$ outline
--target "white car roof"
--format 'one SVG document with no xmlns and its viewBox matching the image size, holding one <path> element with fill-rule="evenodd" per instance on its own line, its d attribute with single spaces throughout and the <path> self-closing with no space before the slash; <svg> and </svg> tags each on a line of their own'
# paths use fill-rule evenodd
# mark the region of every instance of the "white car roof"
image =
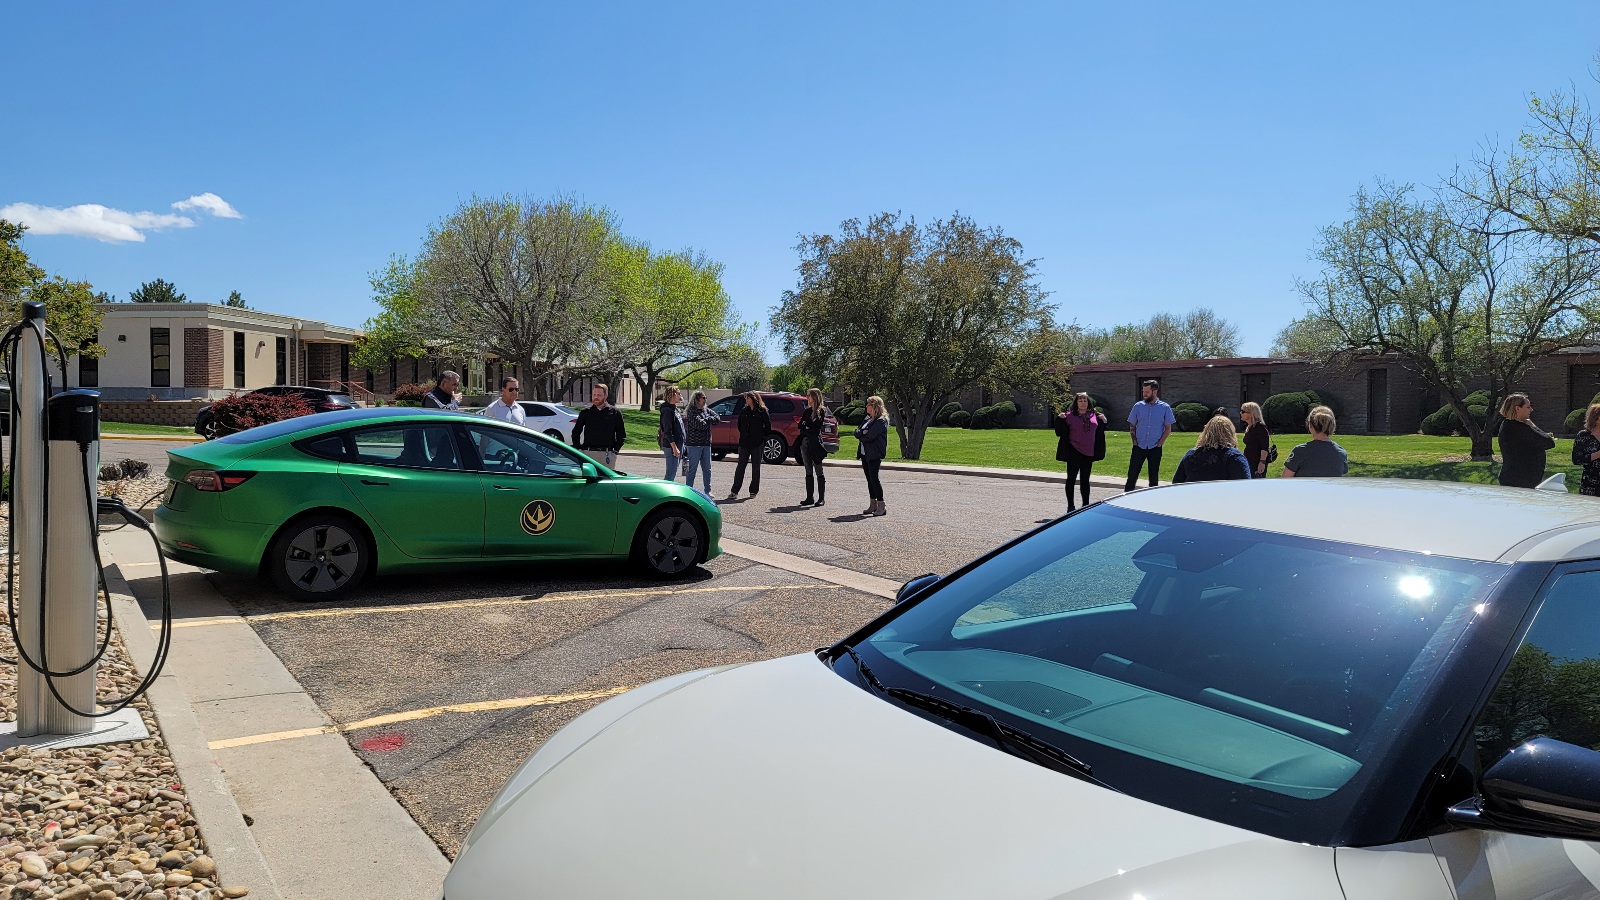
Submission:
<svg viewBox="0 0 1600 900">
<path fill-rule="evenodd" d="M 1114 506 L 1188 519 L 1403 551 L 1485 561 L 1552 561 L 1600 557 L 1600 498 L 1556 492 L 1467 483 L 1391 479 L 1305 478 L 1195 483 L 1134 491 L 1108 501 Z"/>
</svg>

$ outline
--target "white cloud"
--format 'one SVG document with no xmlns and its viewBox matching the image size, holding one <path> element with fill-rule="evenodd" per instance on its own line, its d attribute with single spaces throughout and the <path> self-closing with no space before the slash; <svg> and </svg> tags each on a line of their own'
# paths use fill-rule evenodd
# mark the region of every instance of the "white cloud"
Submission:
<svg viewBox="0 0 1600 900">
<path fill-rule="evenodd" d="M 0 218 L 26 225 L 32 234 L 55 234 L 88 237 L 105 242 L 144 242 L 146 232 L 178 228 L 191 228 L 197 224 L 195 219 L 185 215 L 145 211 L 129 212 L 95 204 L 82 204 L 63 208 L 47 207 L 19 202 L 0 207 Z M 222 218 L 242 218 L 239 212 L 216 194 L 207 192 L 173 203 L 172 208 L 179 210 L 202 210 Z"/>
<path fill-rule="evenodd" d="M 243 218 L 237 210 L 215 193 L 207 192 L 192 196 L 184 200 L 173 203 L 172 208 L 179 210 L 204 210 L 220 218 Z"/>
</svg>

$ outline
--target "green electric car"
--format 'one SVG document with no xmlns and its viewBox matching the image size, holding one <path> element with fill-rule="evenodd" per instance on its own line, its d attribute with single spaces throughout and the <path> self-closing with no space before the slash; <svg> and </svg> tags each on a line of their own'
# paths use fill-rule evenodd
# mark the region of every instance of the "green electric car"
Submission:
<svg viewBox="0 0 1600 900">
<path fill-rule="evenodd" d="M 366 575 L 554 559 L 625 558 L 658 577 L 675 578 L 720 552 L 721 514 L 713 502 L 685 485 L 613 471 L 566 445 L 524 428 L 454 412 L 381 408 L 328 412 L 270 424 L 169 453 L 168 486 L 153 522 L 164 553 L 175 560 L 220 571 L 268 575 L 288 595 L 305 600 L 329 600 L 356 586 Z"/>
</svg>

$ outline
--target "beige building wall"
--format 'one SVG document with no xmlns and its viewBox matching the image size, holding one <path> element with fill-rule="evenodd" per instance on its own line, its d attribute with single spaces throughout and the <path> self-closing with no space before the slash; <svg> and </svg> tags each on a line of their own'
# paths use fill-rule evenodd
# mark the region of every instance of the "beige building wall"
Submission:
<svg viewBox="0 0 1600 900">
<path fill-rule="evenodd" d="M 179 388 L 183 387 L 184 357 L 184 331 L 186 327 L 202 327 L 205 320 L 182 317 L 145 317 L 114 319 L 109 317 L 102 325 L 100 339 L 107 352 L 99 360 L 99 384 L 150 388 L 152 378 L 151 331 L 154 327 L 168 329 L 169 371 L 168 387 Z M 69 384 L 78 386 L 78 368 L 75 362 L 70 362 Z"/>
</svg>

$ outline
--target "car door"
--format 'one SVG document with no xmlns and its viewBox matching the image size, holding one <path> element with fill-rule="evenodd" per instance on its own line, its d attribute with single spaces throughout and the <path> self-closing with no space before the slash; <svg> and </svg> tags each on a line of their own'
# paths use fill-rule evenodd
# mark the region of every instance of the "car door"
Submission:
<svg viewBox="0 0 1600 900">
<path fill-rule="evenodd" d="M 417 559 L 474 558 L 483 554 L 485 505 L 484 490 L 479 475 L 464 464 L 454 429 L 447 423 L 384 424 L 351 432 L 354 458 L 339 465 L 340 480 L 353 493 L 379 528 L 406 555 Z"/>
<path fill-rule="evenodd" d="M 612 554 L 618 516 L 615 484 L 608 480 L 591 480 L 583 476 L 583 459 L 547 439 L 503 428 L 475 424 L 463 426 L 469 448 L 474 452 L 485 499 L 485 554 L 495 558 L 526 558 L 594 556 Z"/>
<path fill-rule="evenodd" d="M 1475 740 L 1480 772 L 1526 740 L 1543 736 L 1600 750 L 1600 615 L 1596 614 L 1595 598 L 1600 596 L 1600 570 L 1562 573 L 1547 590 L 1528 632 L 1477 721 Z M 1458 900 L 1530 900 L 1534 898 L 1600 898 L 1600 843 L 1466 828 L 1428 838 Z"/>
<path fill-rule="evenodd" d="M 718 401 L 710 406 L 711 410 L 719 416 L 721 421 L 712 426 L 712 445 L 714 449 L 721 451 L 737 450 L 739 438 L 737 414 L 743 403 L 742 395 L 734 395 Z"/>
</svg>

